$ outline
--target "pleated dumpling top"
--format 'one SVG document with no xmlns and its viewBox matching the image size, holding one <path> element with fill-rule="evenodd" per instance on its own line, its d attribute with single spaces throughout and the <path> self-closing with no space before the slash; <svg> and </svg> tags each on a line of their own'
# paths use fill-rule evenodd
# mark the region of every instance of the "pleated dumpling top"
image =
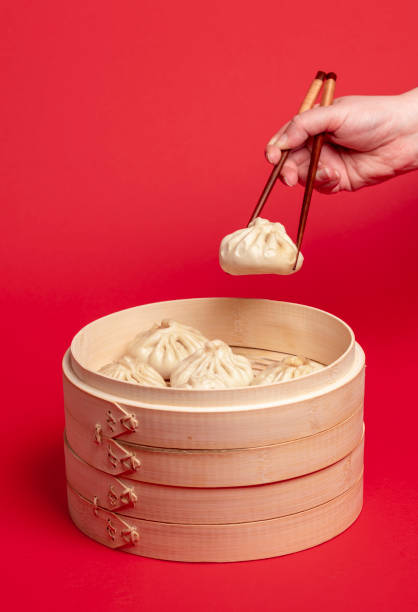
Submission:
<svg viewBox="0 0 418 612">
<path fill-rule="evenodd" d="M 146 386 L 162 387 L 166 387 L 166 383 L 160 374 L 151 366 L 135 358 L 129 356 L 125 356 L 120 359 L 111 363 L 105 365 L 98 372 L 104 375 L 121 381 L 134 383 Z"/>
<path fill-rule="evenodd" d="M 287 381 L 309 374 L 322 368 L 323 366 L 301 356 L 289 356 L 280 361 L 279 362 L 268 367 L 255 376 L 252 384 L 255 385 L 271 384 L 283 381 Z"/>
<path fill-rule="evenodd" d="M 220 245 L 219 260 L 221 268 L 228 273 L 234 275 L 269 274 L 289 275 L 299 270 L 303 263 L 303 257 L 300 252 L 296 269 L 293 270 L 298 249 L 286 232 L 285 227 L 280 223 L 258 217 L 246 228 L 240 229 L 224 237 Z"/>
<path fill-rule="evenodd" d="M 171 375 L 171 386 L 176 388 L 195 389 L 221 389 L 246 386 L 251 384 L 253 377 L 253 373 L 250 362 L 246 357 L 234 354 L 229 346 L 220 340 L 207 341 L 201 349 L 199 349 L 178 365 Z"/>
<path fill-rule="evenodd" d="M 197 330 L 191 327 L 175 321 L 171 319 L 163 319 L 160 324 L 154 324 L 152 328 L 138 334 L 128 347 L 127 354 L 151 365 L 165 379 L 169 379 L 172 372 L 177 365 L 184 359 L 203 346 L 207 339 Z"/>
</svg>

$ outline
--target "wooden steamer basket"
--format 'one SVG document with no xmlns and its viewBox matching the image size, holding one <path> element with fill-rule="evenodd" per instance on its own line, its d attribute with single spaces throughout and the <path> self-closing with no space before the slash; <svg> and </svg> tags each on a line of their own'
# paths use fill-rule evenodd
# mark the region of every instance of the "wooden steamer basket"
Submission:
<svg viewBox="0 0 418 612">
<path fill-rule="evenodd" d="M 76 335 L 63 361 L 66 420 L 66 454 L 70 513 L 78 528 L 104 544 L 145 556 L 186 561 L 228 561 L 260 558 L 293 552 L 323 542 L 347 528 L 359 514 L 362 502 L 364 355 L 349 327 L 341 320 L 316 308 L 269 300 L 225 298 L 205 298 L 150 304 L 118 312 L 90 323 Z M 97 371 L 101 366 L 123 354 L 132 336 L 164 318 L 171 318 L 200 329 L 207 338 L 220 338 L 251 359 L 255 367 L 262 369 L 285 354 L 300 354 L 327 366 L 302 378 L 270 385 L 221 390 L 189 390 L 144 387 L 103 377 Z"/>
</svg>

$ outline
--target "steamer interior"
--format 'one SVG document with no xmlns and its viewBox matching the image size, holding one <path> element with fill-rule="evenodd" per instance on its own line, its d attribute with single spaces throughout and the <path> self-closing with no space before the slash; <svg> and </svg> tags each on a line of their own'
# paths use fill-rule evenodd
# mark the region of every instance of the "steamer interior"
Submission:
<svg viewBox="0 0 418 612">
<path fill-rule="evenodd" d="M 106 363 L 123 355 L 128 344 L 137 333 L 166 318 L 171 318 L 200 330 L 204 335 L 211 339 L 220 338 L 239 352 L 256 361 L 261 357 L 267 362 L 278 358 L 281 354 L 302 355 L 321 364 L 329 365 L 339 360 L 352 346 L 354 342 L 352 331 L 343 321 L 320 310 L 294 304 L 269 300 L 229 298 L 199 298 L 188 300 L 179 300 L 141 306 L 117 312 L 94 321 L 86 326 L 75 336 L 71 346 L 72 359 L 83 368 L 95 372 Z"/>
</svg>

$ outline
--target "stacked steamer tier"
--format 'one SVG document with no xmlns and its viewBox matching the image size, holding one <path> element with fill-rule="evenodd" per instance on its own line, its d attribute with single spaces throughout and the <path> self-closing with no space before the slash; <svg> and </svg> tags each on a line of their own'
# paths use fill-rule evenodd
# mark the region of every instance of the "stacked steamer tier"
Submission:
<svg viewBox="0 0 418 612">
<path fill-rule="evenodd" d="M 363 443 L 364 354 L 346 323 L 326 312 L 306 306 L 269 300 L 224 298 L 210 298 L 164 302 L 131 308 L 94 321 L 76 335 L 63 361 L 66 422 L 65 446 L 69 509 L 72 519 L 82 532 L 107 546 L 143 556 L 182 561 L 239 561 L 277 556 L 305 549 L 330 539 L 352 525 L 362 507 Z M 100 367 L 123 354 L 129 341 L 140 331 L 165 318 L 171 318 L 194 327 L 211 339 L 220 338 L 251 359 L 255 368 L 263 368 L 286 354 L 299 354 L 327 366 L 303 377 L 270 385 L 218 390 L 191 390 L 145 387 L 108 378 L 96 372 Z"/>
</svg>

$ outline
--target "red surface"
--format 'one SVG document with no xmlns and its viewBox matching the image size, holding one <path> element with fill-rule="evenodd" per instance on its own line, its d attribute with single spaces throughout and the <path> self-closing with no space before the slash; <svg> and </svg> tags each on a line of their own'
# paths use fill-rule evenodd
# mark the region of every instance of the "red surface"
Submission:
<svg viewBox="0 0 418 612">
<path fill-rule="evenodd" d="M 335 70 L 339 75 L 336 93 L 397 93 L 415 87 L 417 3 L 382 0 L 377 4 L 362 1 L 307 3 L 266 0 L 250 3 L 227 0 L 209 2 L 114 1 L 28 2 L 2 2 L 2 117 L 5 129 L 1 150 L 2 199 L 1 296 L 3 315 L 2 454 L 2 574 L 11 609 L 128 611 L 181 610 L 380 610 L 416 610 L 416 453 L 417 239 L 417 173 L 353 194 L 314 197 L 304 248 L 306 260 L 302 271 L 293 277 L 228 278 L 217 266 L 217 245 L 222 235 L 245 224 L 269 170 L 262 155 L 265 142 L 296 108 L 316 69 Z M 114 310 L 161 299 L 212 295 L 267 297 L 312 304 L 339 315 L 352 326 L 367 355 L 365 510 L 352 528 L 329 543 L 299 554 L 265 561 L 219 565 L 160 562 L 112 552 L 81 535 L 70 522 L 66 510 L 62 448 L 63 412 L 59 361 L 73 334 L 85 323 Z M 294 236 L 302 191 L 279 186 L 270 200 L 265 215 L 284 221 Z"/>
</svg>

